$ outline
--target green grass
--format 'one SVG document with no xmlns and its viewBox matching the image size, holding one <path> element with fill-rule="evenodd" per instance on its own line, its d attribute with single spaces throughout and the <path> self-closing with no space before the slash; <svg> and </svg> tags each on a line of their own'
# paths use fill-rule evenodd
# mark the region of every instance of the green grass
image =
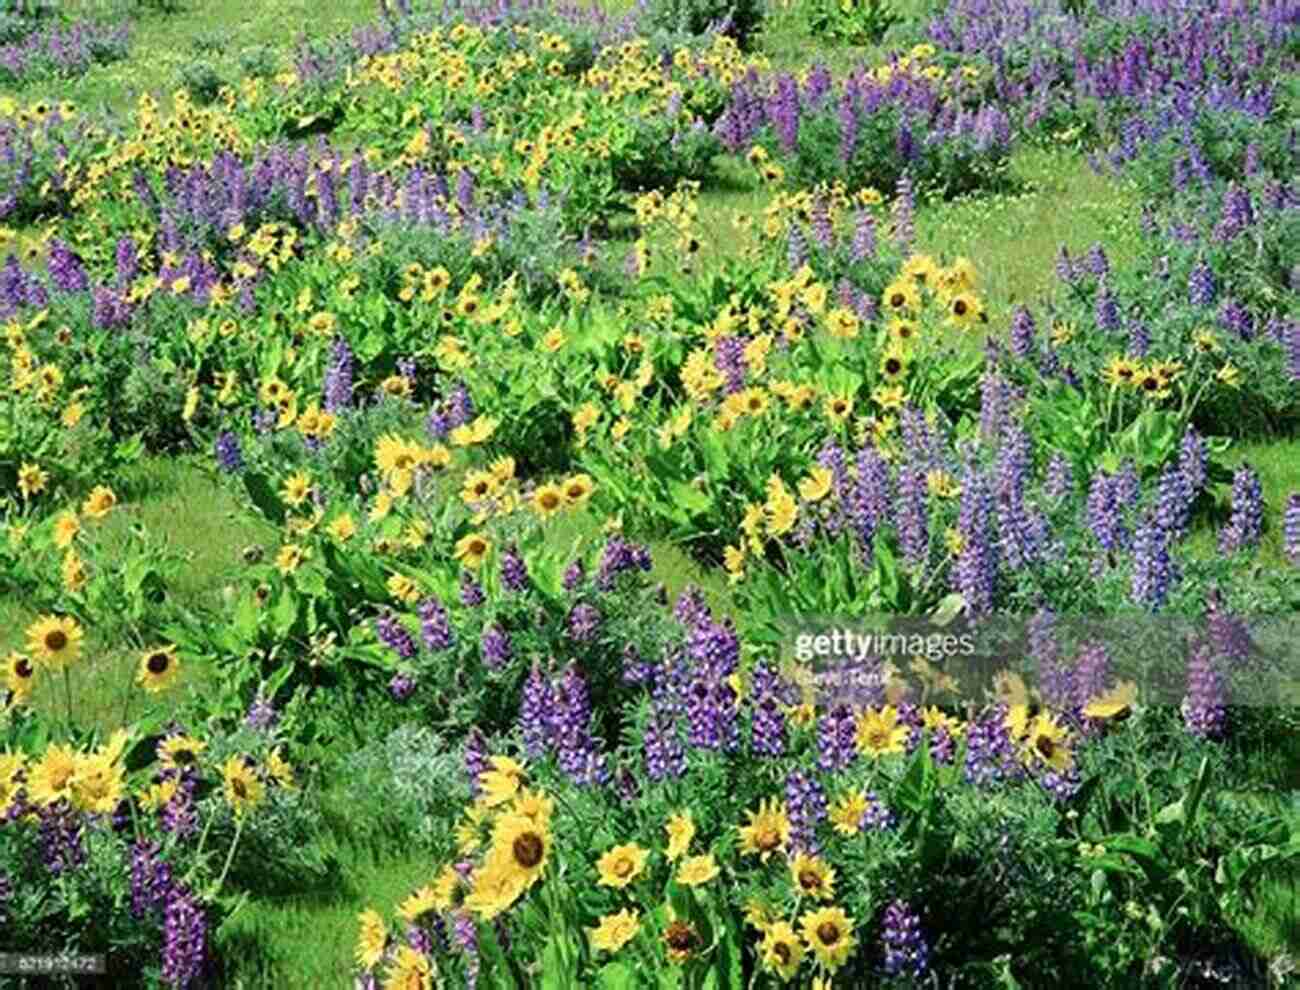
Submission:
<svg viewBox="0 0 1300 990">
<path fill-rule="evenodd" d="M 70 100 L 82 108 L 121 111 L 129 107 L 143 92 L 167 99 L 178 87 L 181 68 L 199 61 L 207 62 L 230 84 L 241 80 L 240 57 L 256 47 L 272 48 L 282 69 L 299 38 L 324 39 L 346 32 L 354 25 L 376 19 L 378 0 L 330 0 L 326 4 L 312 0 L 178 0 L 174 13 L 162 12 L 142 0 L 77 0 L 67 5 L 70 16 L 100 18 L 116 23 L 128 18 L 133 22 L 132 41 L 128 59 L 96 67 L 74 80 L 39 80 L 19 91 L 24 99 Z"/>
</svg>

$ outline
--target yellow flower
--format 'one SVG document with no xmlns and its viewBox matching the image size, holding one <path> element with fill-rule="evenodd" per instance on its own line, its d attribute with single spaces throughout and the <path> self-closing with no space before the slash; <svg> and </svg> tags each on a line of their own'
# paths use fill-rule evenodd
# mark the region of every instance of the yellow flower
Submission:
<svg viewBox="0 0 1300 990">
<path fill-rule="evenodd" d="M 268 755 L 265 764 L 265 769 L 270 778 L 284 789 L 291 790 L 295 788 L 294 774 L 292 766 L 283 758 L 279 746 Z"/>
<path fill-rule="evenodd" d="M 833 971 L 842 966 L 857 945 L 853 933 L 853 920 L 839 907 L 827 907 L 803 915 L 800 920 L 803 938 L 820 966 L 828 971 Z"/>
<path fill-rule="evenodd" d="M 28 652 L 40 663 L 51 671 L 58 671 L 79 658 L 84 632 L 74 618 L 43 615 L 26 628 Z"/>
<path fill-rule="evenodd" d="M 842 395 L 840 396 L 830 396 L 825 400 L 824 409 L 826 415 L 833 423 L 840 424 L 846 421 L 853 411 L 854 403 L 852 396 Z"/>
<path fill-rule="evenodd" d="M 460 539 L 455 546 L 453 555 L 465 568 L 476 569 L 481 566 L 491 549 L 491 543 L 486 537 L 478 533 L 471 533 Z"/>
<path fill-rule="evenodd" d="M 386 585 L 389 592 L 398 600 L 409 604 L 419 599 L 420 595 L 420 589 L 416 582 L 406 575 L 394 574 L 388 578 Z"/>
<path fill-rule="evenodd" d="M 643 872 L 648 855 L 648 851 L 633 842 L 611 848 L 601 856 L 596 865 L 599 876 L 598 885 L 624 888 Z"/>
<path fill-rule="evenodd" d="M 860 790 L 852 790 L 843 795 L 829 808 L 829 818 L 836 831 L 843 835 L 850 836 L 857 834 L 861 830 L 863 819 L 869 808 L 869 803 L 865 793 Z"/>
<path fill-rule="evenodd" d="M 678 869 L 675 879 L 680 884 L 688 886 L 697 886 L 705 884 L 719 875 L 720 869 L 714 857 L 711 853 L 686 858 Z"/>
<path fill-rule="evenodd" d="M 970 292 L 964 291 L 956 294 L 947 304 L 948 317 L 946 323 L 962 328 L 968 328 L 981 320 L 985 313 L 983 306 L 977 296 Z"/>
<path fill-rule="evenodd" d="M 882 354 L 879 366 L 880 375 L 891 383 L 895 382 L 906 374 L 908 366 L 908 358 L 906 353 L 900 346 L 892 345 Z"/>
<path fill-rule="evenodd" d="M 331 536 L 340 542 L 345 542 L 353 536 L 358 529 L 352 516 L 345 512 L 333 520 L 326 529 Z"/>
<path fill-rule="evenodd" d="M 28 769 L 26 788 L 29 799 L 38 805 L 48 805 L 63 798 L 70 798 L 73 780 L 79 768 L 80 759 L 71 747 L 50 744 L 40 759 Z"/>
<path fill-rule="evenodd" d="M 5 660 L 5 686 L 17 702 L 22 703 L 29 697 L 34 685 L 36 669 L 31 660 L 23 654 L 18 652 L 11 652 Z"/>
<path fill-rule="evenodd" d="M 882 294 L 882 302 L 886 311 L 892 315 L 898 316 L 918 308 L 920 296 L 912 280 L 898 280 L 887 286 Z"/>
<path fill-rule="evenodd" d="M 563 484 L 563 492 L 566 503 L 570 508 L 582 507 L 588 502 L 595 487 L 594 482 L 588 474 L 577 474 L 567 479 Z"/>
<path fill-rule="evenodd" d="M 61 421 L 64 426 L 69 429 L 74 429 L 81 421 L 84 416 L 85 408 L 81 402 L 74 401 L 67 406 L 62 415 Z"/>
<path fill-rule="evenodd" d="M 69 510 L 62 513 L 56 518 L 53 529 L 53 539 L 56 546 L 61 549 L 68 548 L 81 530 L 80 522 L 75 512 Z"/>
<path fill-rule="evenodd" d="M 792 881 L 801 894 L 821 900 L 830 900 L 833 896 L 835 870 L 818 857 L 801 852 L 790 863 Z"/>
<path fill-rule="evenodd" d="M 100 519 L 107 515 L 114 507 L 117 501 L 116 495 L 110 488 L 102 485 L 94 487 L 82 505 L 82 513 L 91 518 Z"/>
<path fill-rule="evenodd" d="M 565 506 L 565 495 L 563 490 L 554 484 L 546 484 L 538 487 L 534 492 L 531 498 L 531 504 L 534 511 L 544 519 L 553 516 Z"/>
<path fill-rule="evenodd" d="M 1044 713 L 1037 716 L 1030 725 L 1025 751 L 1027 761 L 1039 761 L 1059 773 L 1067 772 L 1073 764 L 1072 754 L 1066 742 L 1066 730 L 1048 714 Z"/>
<path fill-rule="evenodd" d="M 115 755 L 110 752 L 102 752 L 80 758 L 76 774 L 72 779 L 72 803 L 81 810 L 93 814 L 111 814 L 120 802 L 124 791 L 124 770 L 116 761 Z"/>
<path fill-rule="evenodd" d="M 179 673 L 180 664 L 174 646 L 154 648 L 142 655 L 138 668 L 137 681 L 149 693 L 158 693 L 165 689 Z"/>
<path fill-rule="evenodd" d="M 639 913 L 629 909 L 625 909 L 620 912 L 606 915 L 601 918 L 598 925 L 589 929 L 589 939 L 594 950 L 614 953 L 618 951 L 639 933 L 640 927 Z"/>
<path fill-rule="evenodd" d="M 24 463 L 20 468 L 18 475 L 18 486 L 24 498 L 28 498 L 45 490 L 49 480 L 49 474 L 37 465 Z"/>
<path fill-rule="evenodd" d="M 510 907 L 524 891 L 527 883 L 526 875 L 512 869 L 503 860 L 491 859 L 472 875 L 471 888 L 463 903 L 465 907 L 486 920 L 493 919 Z"/>
<path fill-rule="evenodd" d="M 885 411 L 901 409 L 905 402 L 906 394 L 903 386 L 898 385 L 892 386 L 878 386 L 872 393 L 873 400 Z"/>
<path fill-rule="evenodd" d="M 1241 381 L 1241 371 L 1230 362 L 1224 364 L 1215 374 L 1216 380 L 1228 387 L 1234 389 L 1239 388 Z"/>
<path fill-rule="evenodd" d="M 520 789 L 524 775 L 524 767 L 509 757 L 497 755 L 489 758 L 489 768 L 481 773 L 478 781 L 482 795 L 481 800 L 485 807 L 495 807 L 513 799 Z"/>
<path fill-rule="evenodd" d="M 309 556 L 309 551 L 295 544 L 286 544 L 278 551 L 276 559 L 276 567 L 283 576 L 287 576 L 295 572 Z"/>
<path fill-rule="evenodd" d="M 860 326 L 860 320 L 854 312 L 844 307 L 837 307 L 829 312 L 826 317 L 827 328 L 832 336 L 841 339 L 852 339 L 858 337 Z"/>
<path fill-rule="evenodd" d="M 398 947 L 390 970 L 383 984 L 383 990 L 430 990 L 432 983 L 432 964 L 427 956 L 408 945 L 402 945 Z"/>
<path fill-rule="evenodd" d="M 876 756 L 901 753 L 905 751 L 909 732 L 908 726 L 899 722 L 898 711 L 894 706 L 890 705 L 880 709 L 869 709 L 860 714 L 856 723 L 856 742 L 858 750 L 865 755 Z"/>
<path fill-rule="evenodd" d="M 665 828 L 668 838 L 666 857 L 670 862 L 674 862 L 686 853 L 695 834 L 696 830 L 690 811 L 682 811 L 671 816 L 665 824 Z"/>
<path fill-rule="evenodd" d="M 1111 689 L 1091 699 L 1083 708 L 1082 714 L 1088 718 L 1101 719 L 1116 719 L 1131 709 L 1137 698 L 1137 684 L 1132 681 L 1123 681 L 1118 683 Z"/>
<path fill-rule="evenodd" d="M 360 930 L 355 953 L 357 964 L 364 969 L 371 969 L 382 959 L 388 940 L 388 932 L 382 917 L 374 909 L 367 909 L 358 916 Z"/>
<path fill-rule="evenodd" d="M 238 817 L 260 803 L 264 796 L 265 788 L 242 755 L 232 755 L 225 764 L 222 771 L 224 796 Z"/>
<path fill-rule="evenodd" d="M 669 960 L 674 963 L 686 963 L 700 946 L 701 940 L 699 934 L 691 923 L 678 919 L 670 922 L 662 937 Z"/>
<path fill-rule="evenodd" d="M 789 981 L 799 969 L 805 954 L 804 947 L 792 926 L 787 921 L 777 921 L 764 928 L 764 937 L 758 948 L 759 958 L 764 969 L 779 976 L 783 981 Z"/>
<path fill-rule="evenodd" d="M 281 490 L 281 496 L 284 502 L 292 507 L 298 507 L 310 496 L 312 485 L 310 477 L 302 472 L 297 472 L 286 479 Z"/>
<path fill-rule="evenodd" d="M 207 744 L 186 735 L 177 735 L 165 739 L 158 744 L 157 753 L 159 762 L 165 770 L 180 770 L 197 765 L 200 756 Z"/>
<path fill-rule="evenodd" d="M 541 339 L 541 347 L 548 352 L 553 353 L 559 350 L 565 345 L 566 339 L 562 329 L 557 327 L 547 332 Z"/>
<path fill-rule="evenodd" d="M 833 480 L 832 472 L 828 468 L 817 466 L 811 469 L 808 477 L 799 483 L 799 491 L 802 498 L 809 502 L 819 501 L 830 493 Z"/>
<path fill-rule="evenodd" d="M 87 579 L 84 563 L 74 550 L 69 549 L 65 554 L 61 568 L 62 576 L 65 589 L 72 594 L 78 593 L 85 586 Z"/>
<path fill-rule="evenodd" d="M 789 840 L 791 828 L 784 803 L 772 798 L 760 803 L 757 810 L 747 810 L 748 825 L 738 827 L 742 853 L 757 854 L 764 863 L 770 855 L 783 849 Z"/>
</svg>

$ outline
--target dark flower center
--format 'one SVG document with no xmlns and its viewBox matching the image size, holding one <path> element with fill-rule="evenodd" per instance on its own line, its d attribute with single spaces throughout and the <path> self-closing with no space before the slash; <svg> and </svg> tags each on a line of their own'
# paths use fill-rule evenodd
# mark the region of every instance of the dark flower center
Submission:
<svg viewBox="0 0 1300 990">
<path fill-rule="evenodd" d="M 896 359 L 892 358 L 886 361 L 885 366 L 886 373 L 891 375 L 896 374 L 901 370 L 901 363 Z"/>
<path fill-rule="evenodd" d="M 44 639 L 44 644 L 46 648 L 52 652 L 59 652 L 68 646 L 68 638 L 65 632 L 60 629 L 55 629 L 48 632 Z"/>
<path fill-rule="evenodd" d="M 816 934 L 820 942 L 825 946 L 832 946 L 839 940 L 840 933 L 836 924 L 827 920 L 816 928 Z"/>
<path fill-rule="evenodd" d="M 1142 386 L 1145 391 L 1154 391 L 1158 389 L 1159 383 L 1157 379 L 1153 376 L 1148 376 L 1143 379 Z"/>
<path fill-rule="evenodd" d="M 146 659 L 146 665 L 149 672 L 155 675 L 160 675 L 166 672 L 170 665 L 170 657 L 167 653 L 159 651 L 152 654 Z"/>
<path fill-rule="evenodd" d="M 27 658 L 20 658 L 17 662 L 14 668 L 16 675 L 21 678 L 30 678 L 33 674 L 33 668 Z"/>
<path fill-rule="evenodd" d="M 232 782 L 232 789 L 238 799 L 246 799 L 248 796 L 247 786 L 244 780 L 240 778 L 235 778 Z"/>
<path fill-rule="evenodd" d="M 808 869 L 800 872 L 798 879 L 801 887 L 806 891 L 812 891 L 821 888 L 821 879 L 819 874 L 812 870 Z"/>
<path fill-rule="evenodd" d="M 776 944 L 773 949 L 774 954 L 782 965 L 789 964 L 791 957 L 791 951 L 788 944 L 782 942 Z"/>
<path fill-rule="evenodd" d="M 534 868 L 541 862 L 544 854 L 544 845 L 542 839 L 536 833 L 526 832 L 515 839 L 512 845 L 512 852 L 516 862 L 526 869 Z"/>
<path fill-rule="evenodd" d="M 953 303 L 953 312 L 959 317 L 965 315 L 968 309 L 967 305 L 964 300 L 958 300 Z"/>
<path fill-rule="evenodd" d="M 894 293 L 890 299 L 890 305 L 896 308 L 901 308 L 904 304 L 906 300 L 905 296 L 901 293 Z"/>
<path fill-rule="evenodd" d="M 669 947 L 678 952 L 686 953 L 692 950 L 696 942 L 696 935 L 693 929 L 689 924 L 682 922 L 675 922 L 670 925 L 665 934 L 665 940 Z"/>
</svg>

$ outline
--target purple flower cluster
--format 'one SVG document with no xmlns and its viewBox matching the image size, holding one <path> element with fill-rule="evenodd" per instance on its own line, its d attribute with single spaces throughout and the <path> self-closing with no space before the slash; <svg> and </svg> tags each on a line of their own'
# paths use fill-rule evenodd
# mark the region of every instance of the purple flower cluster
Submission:
<svg viewBox="0 0 1300 990">
<path fill-rule="evenodd" d="M 1182 716 L 1189 732 L 1200 738 L 1213 739 L 1221 737 L 1226 727 L 1226 691 L 1223 677 L 1217 668 L 1208 642 L 1198 641 L 1190 645 L 1187 663 L 1187 692 L 1182 705 Z"/>
<path fill-rule="evenodd" d="M 916 979 L 924 978 L 929 966 L 929 946 L 921 927 L 920 916 L 903 900 L 894 900 L 886 907 L 881 920 L 881 939 L 885 974 L 892 976 L 906 975 Z"/>
<path fill-rule="evenodd" d="M 816 837 L 817 825 L 827 817 L 827 802 L 823 788 L 813 775 L 801 770 L 792 770 L 787 777 L 785 785 L 786 811 L 791 828 L 790 837 L 791 850 L 816 854 L 819 848 Z"/>
<path fill-rule="evenodd" d="M 1260 538 L 1263 526 L 1263 499 L 1262 486 L 1258 474 L 1246 464 L 1235 472 L 1232 489 L 1232 511 L 1228 522 L 1220 534 L 1220 549 L 1225 553 L 1232 553 L 1255 546 Z"/>
<path fill-rule="evenodd" d="M 208 924 L 205 909 L 196 894 L 184 883 L 174 878 L 171 867 L 161 856 L 159 844 L 139 839 L 132 847 L 130 872 L 131 910 L 134 917 L 141 919 L 152 916 L 161 921 L 163 935 L 162 956 L 162 978 L 165 983 L 180 990 L 201 984 L 208 966 Z"/>
</svg>

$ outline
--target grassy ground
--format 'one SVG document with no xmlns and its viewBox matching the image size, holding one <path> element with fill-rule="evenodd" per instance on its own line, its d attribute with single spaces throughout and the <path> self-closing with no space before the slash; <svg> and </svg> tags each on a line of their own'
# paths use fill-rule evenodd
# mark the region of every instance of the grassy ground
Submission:
<svg viewBox="0 0 1300 990">
<path fill-rule="evenodd" d="M 968 255 L 981 273 L 995 328 L 1004 327 L 1012 305 L 1037 299 L 1050 290 L 1054 254 L 1062 242 L 1076 252 L 1099 240 L 1117 265 L 1130 258 L 1136 239 L 1133 192 L 1091 172 L 1078 149 L 1060 148 L 1019 150 L 1010 166 L 1017 192 L 924 207 L 917 218 L 918 248 L 947 257 Z M 327 893 L 251 899 L 230 921 L 219 937 L 232 966 L 224 984 L 233 987 L 342 987 L 350 985 L 357 913 L 367 904 L 395 902 L 417 884 L 432 879 L 433 865 L 396 847 L 378 849 L 353 845 L 346 821 L 335 822 L 336 853 L 345 882 Z M 334 0 L 326 5 L 305 0 L 191 0 L 173 14 L 140 16 L 129 60 L 99 68 L 71 84 L 39 83 L 23 93 L 121 109 L 143 91 L 165 93 L 176 87 L 182 68 L 202 60 L 230 79 L 251 49 L 266 46 L 283 59 L 303 33 L 319 38 L 373 17 L 375 0 Z M 271 530 L 237 509 L 237 503 L 192 461 L 149 460 L 132 473 L 122 507 L 101 538 L 126 542 L 132 524 L 165 535 L 187 561 L 174 592 L 184 607 L 216 616 L 221 594 L 244 546 L 273 538 Z M 107 728 L 130 717 L 142 698 L 125 693 L 141 644 L 132 643 L 122 630 L 92 630 L 88 661 L 72 687 L 72 707 L 79 721 Z M 722 182 L 702 196 L 702 228 L 724 232 L 706 246 L 706 260 L 740 249 L 728 222 L 736 211 L 760 212 L 770 195 L 743 166 L 726 169 Z M 1287 875 L 1266 886 L 1256 914 L 1242 924 L 1246 936 L 1265 954 L 1300 949 L 1300 881 Z M 796 69 L 822 57 L 837 71 L 873 54 L 872 50 L 820 47 L 800 31 L 794 16 L 781 11 L 762 39 L 763 51 L 779 66 Z M 1300 490 L 1300 439 L 1245 446 L 1235 453 L 1260 469 L 1273 519 L 1288 491 Z M 716 602 L 726 601 L 725 582 L 704 573 L 676 547 L 655 547 L 656 577 L 675 593 L 689 582 L 705 585 Z M 17 644 L 17 635 L 32 615 L 22 601 L 0 598 L 0 649 Z M 35 699 L 39 706 L 61 714 L 66 704 L 63 683 L 54 683 Z M 598 536 L 596 521 L 578 518 L 557 539 Z M 199 691 L 216 670 L 190 670 L 188 687 Z M 82 0 L 81 7 L 105 13 L 123 8 L 106 0 Z M 1199 552 L 1215 553 L 1212 531 L 1194 536 Z M 1266 536 L 1280 556 L 1279 534 Z"/>
</svg>

